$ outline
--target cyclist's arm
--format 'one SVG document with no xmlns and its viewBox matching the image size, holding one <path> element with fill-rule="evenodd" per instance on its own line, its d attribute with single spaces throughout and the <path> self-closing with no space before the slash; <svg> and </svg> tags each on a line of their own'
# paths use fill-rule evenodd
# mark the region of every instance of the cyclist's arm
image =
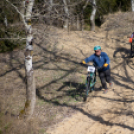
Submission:
<svg viewBox="0 0 134 134">
<path fill-rule="evenodd" d="M 105 53 L 104 52 L 106 62 L 104 63 L 109 65 L 110 61 L 110 60 L 107 54 Z"/>
<path fill-rule="evenodd" d="M 93 61 L 94 57 L 94 55 L 89 56 L 91 57 L 86 58 L 83 62 L 87 63 Z"/>
<path fill-rule="evenodd" d="M 134 36 L 134 31 L 131 36 L 132 39 Z"/>
</svg>

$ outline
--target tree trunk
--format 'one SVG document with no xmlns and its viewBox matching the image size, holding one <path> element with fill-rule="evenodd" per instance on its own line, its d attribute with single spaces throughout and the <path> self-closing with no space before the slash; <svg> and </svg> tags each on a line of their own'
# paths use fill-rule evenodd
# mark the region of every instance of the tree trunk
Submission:
<svg viewBox="0 0 134 134">
<path fill-rule="evenodd" d="M 5 14 L 4 23 L 6 28 L 7 28 L 8 24 L 7 18 Z"/>
<path fill-rule="evenodd" d="M 91 31 L 95 31 L 95 20 L 96 8 L 96 0 L 93 0 L 93 4 L 92 7 L 93 7 L 90 19 L 91 27 Z"/>
<path fill-rule="evenodd" d="M 32 11 L 33 6 L 34 2 L 34 0 L 29 0 L 27 5 L 26 12 L 26 20 L 31 19 Z"/>
<path fill-rule="evenodd" d="M 78 14 L 77 17 L 77 30 L 80 30 L 80 19 Z"/>
<path fill-rule="evenodd" d="M 134 0 L 131 0 L 131 4 L 132 12 L 134 12 Z"/>
<path fill-rule="evenodd" d="M 24 115 L 25 114 L 28 119 L 30 119 L 34 111 L 35 104 L 36 100 L 36 91 L 34 75 L 33 76 L 32 59 L 33 48 L 32 44 L 33 42 L 32 29 L 31 22 L 32 10 L 34 2 L 34 0 L 26 0 L 22 0 L 21 5 L 20 11 L 14 4 L 13 6 L 13 3 L 8 0 L 4 0 L 6 1 L 13 7 L 14 7 L 17 13 L 19 13 L 20 16 L 22 21 L 25 26 L 26 34 L 26 43 L 25 60 L 25 64 L 26 80 L 26 100 L 25 107 L 24 109 L 20 111 L 20 116 Z M 25 13 L 26 11 L 26 16 L 24 15 Z M 26 6 L 26 1 L 27 1 L 27 5 Z"/>
<path fill-rule="evenodd" d="M 32 48 L 32 46 L 28 46 L 26 47 L 25 56 L 25 65 L 26 81 L 26 97 L 25 110 L 24 108 L 26 117 L 30 118 L 32 115 L 33 114 L 36 100 L 36 96 L 35 81 L 33 72 L 32 63 L 32 54 L 33 52 L 31 48 Z M 29 42 L 32 41 L 32 39 L 29 39 Z M 32 45 L 32 42 L 31 44 L 29 43 L 29 45 Z"/>
<path fill-rule="evenodd" d="M 63 26 L 64 29 L 68 29 L 69 19 L 69 12 L 66 0 L 63 0 L 64 6 L 65 18 Z"/>
<path fill-rule="evenodd" d="M 53 4 L 53 0 L 49 0 L 49 4 L 48 11 L 51 12 L 52 10 Z"/>
<path fill-rule="evenodd" d="M 25 0 L 24 0 L 21 2 L 20 13 L 22 13 L 24 16 L 25 12 Z M 21 19 L 22 19 L 22 18 L 21 17 Z"/>
<path fill-rule="evenodd" d="M 25 15 L 23 14 L 26 12 L 26 17 L 21 19 L 24 21 L 25 21 L 26 38 L 26 42 L 25 59 L 25 66 L 26 82 L 26 100 L 24 109 L 20 112 L 20 115 L 25 114 L 25 116 L 29 119 L 30 119 L 34 111 L 34 109 L 36 101 L 36 92 L 35 81 L 34 74 L 32 66 L 32 61 L 33 45 L 33 40 L 32 31 L 31 20 L 32 10 L 34 2 L 34 0 L 29 0 L 27 4 L 27 6 L 24 4 L 26 4 L 24 0 L 22 3 L 21 12 L 21 14 Z M 26 7 L 26 11 L 25 9 L 25 6 Z M 26 20 L 23 20 L 24 19 Z"/>
<path fill-rule="evenodd" d="M 34 2 L 34 0 L 30 0 L 27 5 L 26 12 L 26 20 L 27 24 L 26 31 L 27 36 L 26 45 L 25 58 L 26 80 L 27 80 L 26 83 L 26 95 L 25 112 L 26 116 L 29 118 L 31 117 L 34 111 L 35 104 L 36 100 L 36 93 L 35 82 L 33 70 L 32 65 L 32 61 L 33 45 L 33 40 L 32 31 L 31 20 L 32 10 Z"/>
</svg>

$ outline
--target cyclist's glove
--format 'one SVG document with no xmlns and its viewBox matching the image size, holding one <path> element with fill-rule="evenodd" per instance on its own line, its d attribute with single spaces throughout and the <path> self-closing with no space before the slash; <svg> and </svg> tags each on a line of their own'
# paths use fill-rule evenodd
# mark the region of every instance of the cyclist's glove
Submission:
<svg viewBox="0 0 134 134">
<path fill-rule="evenodd" d="M 106 63 L 102 66 L 107 67 L 109 65 Z"/>
<path fill-rule="evenodd" d="M 82 64 L 86 64 L 86 63 L 83 59 Z"/>
</svg>

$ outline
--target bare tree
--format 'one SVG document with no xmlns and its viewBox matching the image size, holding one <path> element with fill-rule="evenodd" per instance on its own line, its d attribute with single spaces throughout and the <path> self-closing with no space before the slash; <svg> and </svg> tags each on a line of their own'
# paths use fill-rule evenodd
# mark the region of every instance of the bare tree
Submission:
<svg viewBox="0 0 134 134">
<path fill-rule="evenodd" d="M 34 110 L 36 99 L 36 92 L 35 81 L 33 73 L 32 62 L 33 47 L 32 42 L 33 44 L 32 28 L 31 23 L 32 10 L 34 2 L 34 0 L 23 0 L 21 3 L 21 8 L 19 9 L 12 3 L 8 0 L 6 0 L 9 4 L 15 8 L 16 12 L 18 12 L 20 15 L 22 21 L 25 26 L 26 36 L 26 42 L 25 59 L 25 64 L 26 80 L 26 101 L 24 110 L 21 111 L 21 114 L 24 113 L 29 120 L 32 115 Z"/>
<path fill-rule="evenodd" d="M 132 12 L 134 12 L 134 0 L 131 0 L 131 4 Z"/>
<path fill-rule="evenodd" d="M 63 0 L 64 6 L 65 18 L 63 27 L 64 29 L 68 29 L 69 19 L 69 12 L 66 0 Z"/>
<path fill-rule="evenodd" d="M 48 11 L 51 12 L 52 10 L 53 4 L 53 0 L 49 0 L 49 4 Z"/>
<path fill-rule="evenodd" d="M 6 15 L 5 14 L 4 22 L 6 28 L 8 25 L 8 23 Z"/>
<path fill-rule="evenodd" d="M 88 3 L 89 3 L 89 1 L 92 6 L 92 12 L 90 17 L 91 29 L 90 27 L 91 31 L 95 31 L 95 21 L 96 9 L 97 11 L 96 6 L 96 0 L 87 0 L 84 6 L 83 5 L 83 10 L 87 7 Z"/>
<path fill-rule="evenodd" d="M 92 5 L 92 9 L 93 7 L 92 12 L 90 17 L 91 27 L 91 31 L 95 31 L 95 22 L 96 8 L 96 0 L 93 0 Z"/>
</svg>

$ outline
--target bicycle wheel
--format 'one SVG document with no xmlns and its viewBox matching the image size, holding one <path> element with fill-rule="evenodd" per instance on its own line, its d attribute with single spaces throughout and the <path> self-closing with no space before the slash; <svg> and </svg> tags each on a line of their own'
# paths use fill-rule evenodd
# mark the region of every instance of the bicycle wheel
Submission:
<svg viewBox="0 0 134 134">
<path fill-rule="evenodd" d="M 133 51 L 132 46 L 133 44 L 131 42 L 131 48 L 130 57 L 133 58 Z"/>
<path fill-rule="evenodd" d="M 133 58 L 134 56 L 134 40 L 133 38 L 131 45 L 131 58 Z"/>
<path fill-rule="evenodd" d="M 89 76 L 87 78 L 86 90 L 85 91 L 84 101 L 86 101 L 88 96 L 89 90 L 91 92 L 90 86 L 90 82 L 91 80 Z"/>
</svg>

